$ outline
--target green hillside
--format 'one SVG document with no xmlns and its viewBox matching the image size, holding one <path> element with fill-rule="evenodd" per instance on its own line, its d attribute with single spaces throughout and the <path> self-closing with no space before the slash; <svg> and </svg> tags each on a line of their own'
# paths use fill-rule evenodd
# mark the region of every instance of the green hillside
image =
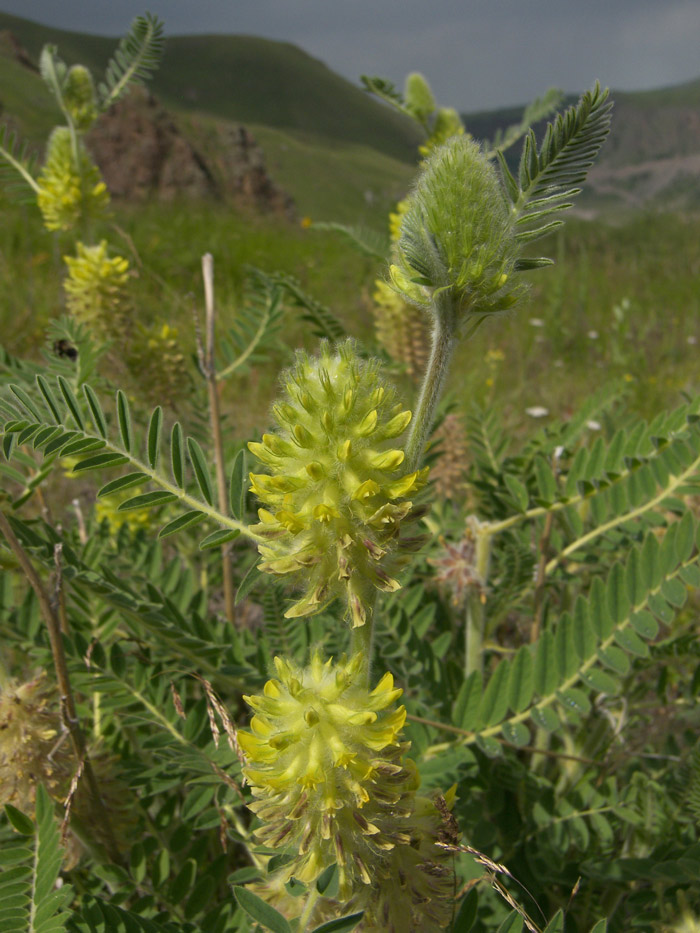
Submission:
<svg viewBox="0 0 700 933">
<path fill-rule="evenodd" d="M 170 108 L 200 112 L 236 121 L 316 134 L 341 142 L 370 146 L 383 154 L 409 162 L 414 161 L 418 135 L 410 121 L 375 101 L 359 88 L 333 72 L 325 65 L 291 44 L 244 36 L 202 36 L 167 37 L 165 57 L 151 84 L 153 91 Z M 118 40 L 55 29 L 0 12 L 0 30 L 9 28 L 36 61 L 44 43 L 57 43 L 61 56 L 68 62 L 79 61 L 98 73 L 102 72 Z"/>
</svg>

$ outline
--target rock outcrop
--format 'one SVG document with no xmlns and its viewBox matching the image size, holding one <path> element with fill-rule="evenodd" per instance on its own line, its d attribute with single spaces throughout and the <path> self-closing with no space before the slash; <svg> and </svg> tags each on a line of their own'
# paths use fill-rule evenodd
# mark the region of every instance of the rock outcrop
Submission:
<svg viewBox="0 0 700 933">
<path fill-rule="evenodd" d="M 214 146 L 207 142 L 205 158 L 202 145 L 197 145 L 153 95 L 141 88 L 136 88 L 101 116 L 86 138 L 86 143 L 101 170 L 112 197 L 132 200 L 216 197 L 232 199 L 235 203 L 257 210 L 293 215 L 293 201 L 273 181 L 267 173 L 262 151 L 246 128 L 238 125 L 217 126 L 212 130 Z"/>
</svg>

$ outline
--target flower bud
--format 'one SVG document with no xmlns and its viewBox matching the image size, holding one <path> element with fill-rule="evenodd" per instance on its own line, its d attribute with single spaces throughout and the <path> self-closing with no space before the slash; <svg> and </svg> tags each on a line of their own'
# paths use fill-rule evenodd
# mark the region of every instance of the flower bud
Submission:
<svg viewBox="0 0 700 933">
<path fill-rule="evenodd" d="M 434 314 L 440 314 L 440 306 L 448 306 L 460 325 L 465 325 L 468 314 L 492 312 L 509 307 L 518 298 L 518 291 L 513 288 L 513 275 L 518 248 L 509 210 L 496 172 L 477 144 L 463 134 L 451 138 L 429 158 L 408 201 L 396 247 L 395 262 L 389 269 L 394 288 L 408 301 Z"/>
<path fill-rule="evenodd" d="M 435 100 L 429 84 L 423 75 L 419 73 L 411 73 L 406 78 L 404 90 L 405 107 L 420 120 L 424 121 L 434 112 L 436 105 Z"/>
<path fill-rule="evenodd" d="M 396 403 L 394 390 L 382 383 L 377 362 L 360 360 L 350 340 L 333 352 L 326 343 L 317 358 L 299 354 L 296 366 L 285 378 L 287 399 L 272 408 L 278 424 L 277 433 L 265 435 L 262 443 L 251 443 L 248 448 L 269 468 L 269 474 L 250 474 L 251 488 L 266 507 L 259 511 L 260 523 L 252 528 L 260 540 L 261 569 L 304 585 L 303 594 L 285 614 L 291 618 L 317 612 L 337 597 L 344 599 L 354 626 L 364 624 L 371 610 L 374 589 L 392 592 L 400 586 L 393 576 L 407 559 L 400 537 L 401 526 L 418 515 L 411 501 L 405 501 L 426 483 L 427 470 L 402 473 L 403 449 L 386 444 L 405 430 L 411 415 Z"/>
<path fill-rule="evenodd" d="M 88 69 L 81 65 L 74 65 L 69 69 L 63 89 L 63 102 L 78 132 L 85 132 L 90 128 L 97 118 L 98 114 L 94 84 L 92 77 Z"/>
</svg>

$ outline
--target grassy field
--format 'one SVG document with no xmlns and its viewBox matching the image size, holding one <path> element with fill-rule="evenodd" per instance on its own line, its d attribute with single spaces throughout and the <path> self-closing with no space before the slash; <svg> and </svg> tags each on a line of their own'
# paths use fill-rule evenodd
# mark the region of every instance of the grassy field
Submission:
<svg viewBox="0 0 700 933">
<path fill-rule="evenodd" d="M 700 390 L 697 361 L 700 340 L 700 299 L 697 293 L 699 220 L 681 216 L 638 216 L 616 227 L 571 220 L 544 251 L 557 257 L 556 267 L 529 274 L 531 289 L 528 298 L 511 314 L 488 322 L 464 348 L 450 378 L 450 391 L 465 410 L 473 402 L 497 406 L 513 431 L 532 431 L 555 416 L 567 415 L 607 380 L 623 380 L 634 408 L 650 416 L 662 405 L 680 401 L 683 392 Z M 184 350 L 194 350 L 191 305 L 201 305 L 200 257 L 207 250 L 215 256 L 217 297 L 222 328 L 239 313 L 246 265 L 293 273 L 307 291 L 341 317 L 349 333 L 366 342 L 372 339 L 371 292 L 374 279 L 384 274 L 380 264 L 351 250 L 339 237 L 298 224 L 236 214 L 230 208 L 209 204 L 116 208 L 113 228 L 103 231 L 116 248 L 131 258 L 135 274 L 132 289 L 136 321 L 144 323 L 161 320 L 176 326 Z M 71 244 L 43 231 L 34 208 L 6 208 L 0 236 L 0 326 L 4 343 L 13 351 L 35 356 L 42 342 L 45 322 L 61 312 L 62 254 Z M 262 424 L 285 353 L 279 351 L 255 376 L 252 386 L 240 381 L 227 389 L 227 401 L 234 407 L 241 392 L 246 397 L 245 427 Z M 283 338 L 284 346 L 313 345 L 315 341 L 297 315 L 288 315 Z M 539 419 L 528 414 L 526 409 L 546 409 Z"/>
</svg>

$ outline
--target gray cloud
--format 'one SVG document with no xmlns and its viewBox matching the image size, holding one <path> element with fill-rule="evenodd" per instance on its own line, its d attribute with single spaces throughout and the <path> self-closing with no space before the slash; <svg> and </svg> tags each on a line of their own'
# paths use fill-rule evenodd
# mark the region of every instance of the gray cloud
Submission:
<svg viewBox="0 0 700 933">
<path fill-rule="evenodd" d="M 361 73 L 380 74 L 400 84 L 408 71 L 420 70 L 429 78 L 441 102 L 470 110 L 525 102 L 553 84 L 571 92 L 581 90 L 597 79 L 618 89 L 640 89 L 682 82 L 700 76 L 700 2 L 694 0 L 526 0 L 349 0 L 173 0 L 40 0 L 0 0 L 4 11 L 68 29 L 118 36 L 145 6 L 164 19 L 168 33 L 245 33 L 294 42 L 354 82 Z"/>
</svg>

